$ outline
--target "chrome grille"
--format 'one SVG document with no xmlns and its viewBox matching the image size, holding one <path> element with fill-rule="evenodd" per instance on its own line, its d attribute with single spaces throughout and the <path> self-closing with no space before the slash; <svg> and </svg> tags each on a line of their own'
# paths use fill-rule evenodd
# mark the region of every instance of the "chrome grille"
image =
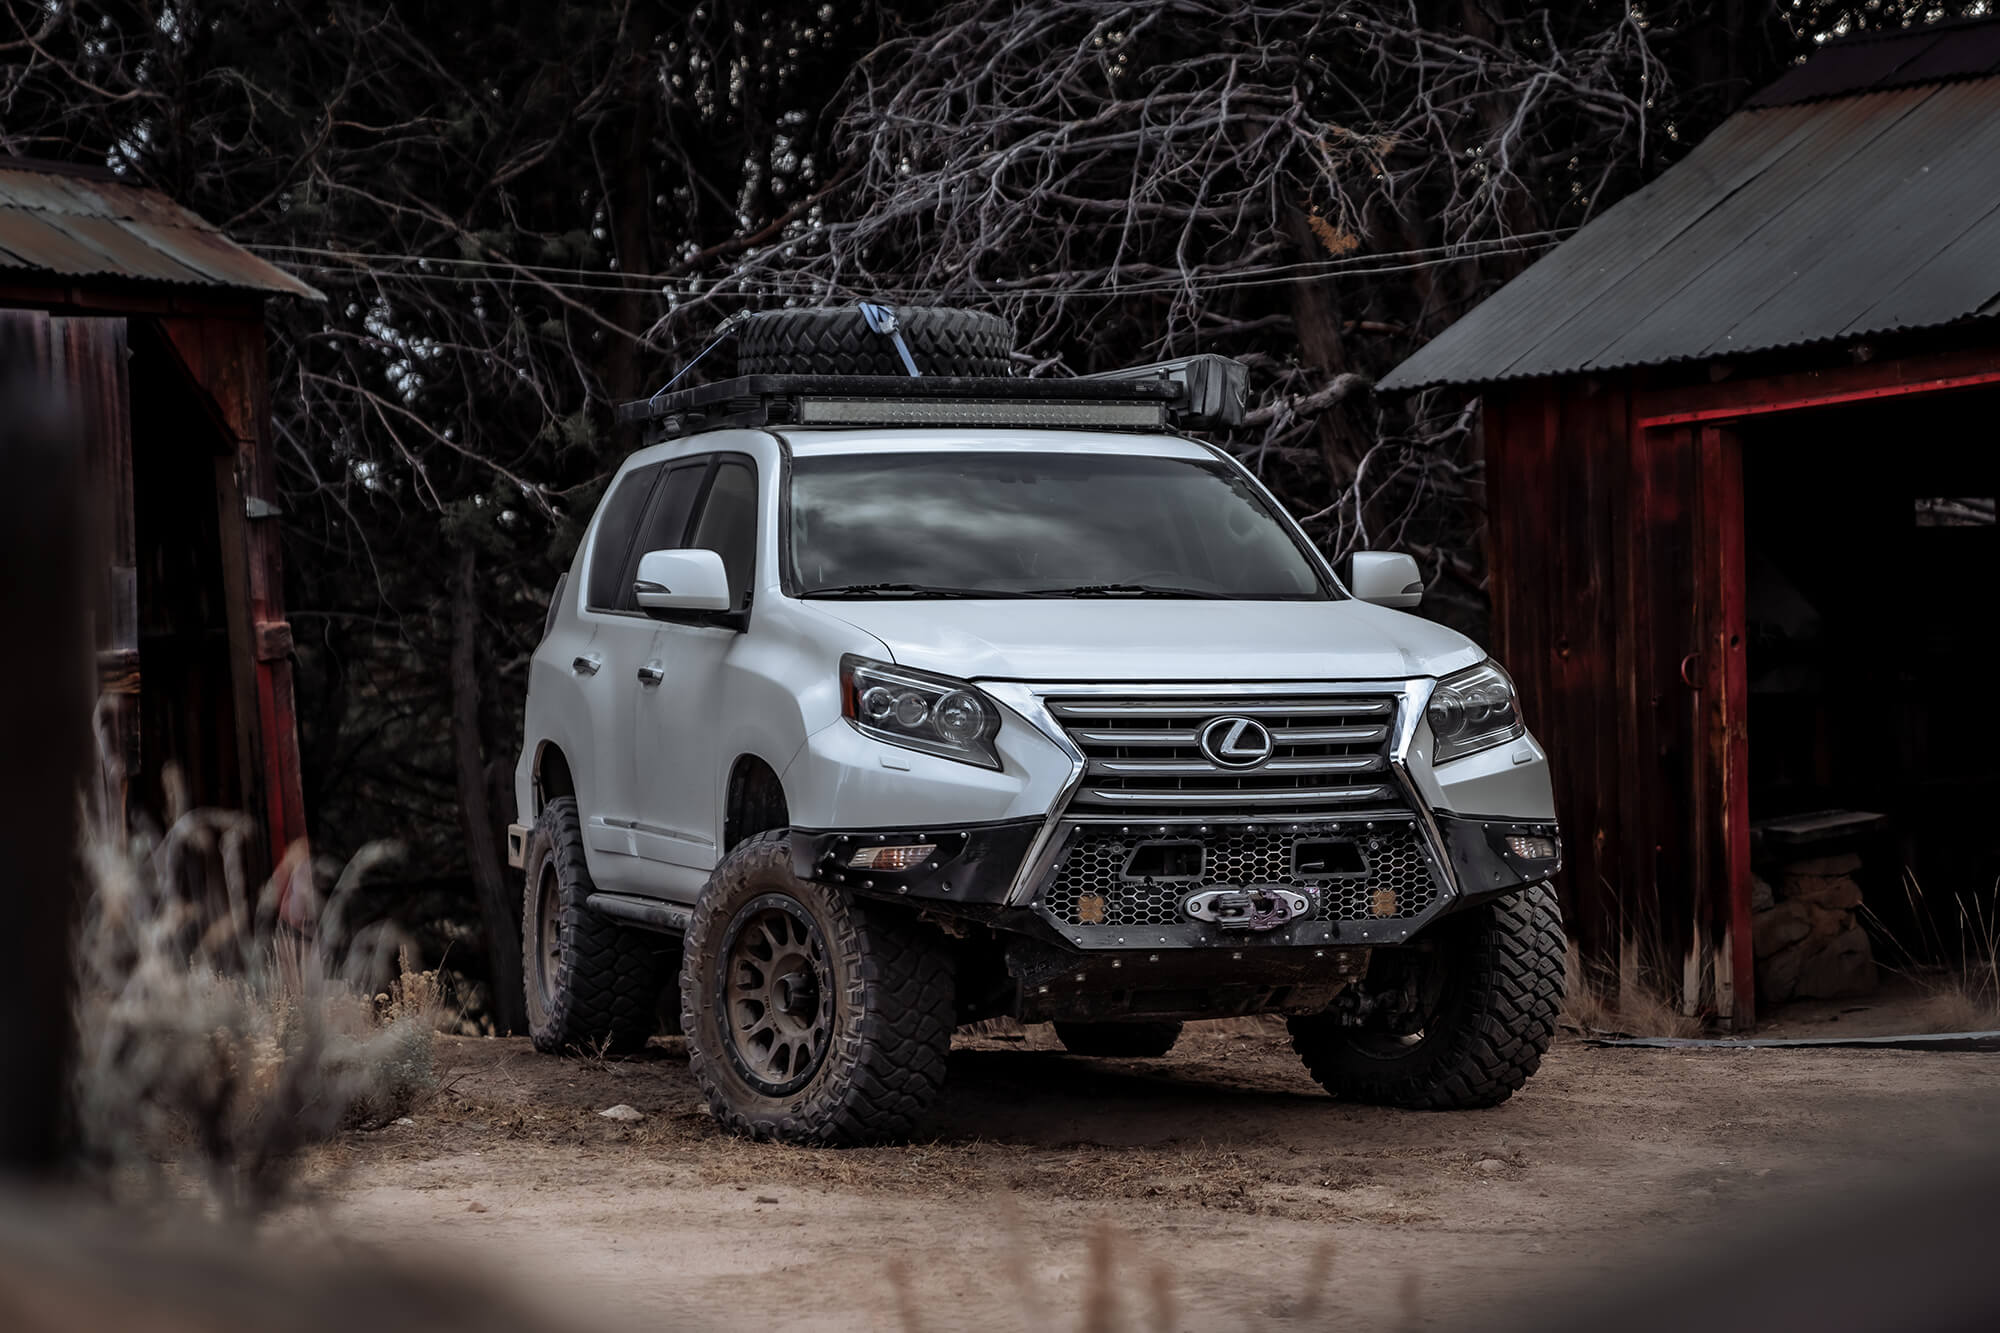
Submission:
<svg viewBox="0 0 2000 1333">
<path fill-rule="evenodd" d="M 1116 699 L 1050 698 L 1046 705 L 1086 758 L 1085 774 L 1069 809 L 1077 813 L 1128 814 L 1138 817 L 1228 815 L 1322 815 L 1403 804 L 1388 766 L 1398 697 L 1358 695 L 1231 699 L 1203 698 Z M 1212 762 L 1200 748 L 1201 729 L 1218 718 L 1251 718 L 1268 729 L 1274 745 L 1270 759 L 1252 768 L 1225 767 Z"/>
<path fill-rule="evenodd" d="M 1124 873 L 1135 850 L 1152 839 L 1141 833 L 1124 833 L 1114 826 L 1087 825 L 1078 830 L 1039 900 L 1044 910 L 1064 925 L 1142 926 L 1175 924 L 1184 920 L 1178 905 L 1188 894 L 1217 886 L 1259 883 L 1289 887 L 1306 895 L 1315 905 L 1308 920 L 1354 921 L 1416 917 L 1436 902 L 1439 889 L 1416 830 L 1408 822 L 1388 823 L 1348 833 L 1364 860 L 1364 873 L 1347 875 L 1301 874 L 1293 851 L 1302 834 L 1283 826 L 1260 826 L 1217 832 L 1206 839 L 1200 875 L 1182 879 L 1130 878 Z"/>
</svg>

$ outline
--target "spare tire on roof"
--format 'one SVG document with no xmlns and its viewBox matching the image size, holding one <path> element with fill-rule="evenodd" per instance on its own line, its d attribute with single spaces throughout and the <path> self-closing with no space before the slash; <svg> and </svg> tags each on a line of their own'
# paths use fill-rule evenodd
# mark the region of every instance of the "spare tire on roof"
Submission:
<svg viewBox="0 0 2000 1333">
<path fill-rule="evenodd" d="M 908 375 L 891 336 L 873 331 L 858 307 L 766 311 L 747 315 L 737 327 L 737 374 Z M 927 376 L 1004 376 L 1010 374 L 1014 331 L 1009 320 L 983 312 L 940 307 L 895 307 L 900 330 L 920 373 Z"/>
</svg>

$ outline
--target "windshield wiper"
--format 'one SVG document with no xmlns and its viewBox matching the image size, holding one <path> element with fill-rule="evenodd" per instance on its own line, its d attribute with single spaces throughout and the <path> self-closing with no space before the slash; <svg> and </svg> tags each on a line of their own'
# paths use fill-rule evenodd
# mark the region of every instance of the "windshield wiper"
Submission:
<svg viewBox="0 0 2000 1333">
<path fill-rule="evenodd" d="M 801 598 L 857 596 L 905 595 L 915 597 L 965 598 L 1021 598 L 1035 595 L 1026 592 L 897 582 L 879 582 L 810 589 L 799 594 Z"/>
<path fill-rule="evenodd" d="M 1224 594 L 1182 587 L 1144 584 L 1105 583 L 1035 590 L 1033 595 L 1078 597 L 1111 596 L 1178 598 L 1220 600 L 1225 599 Z"/>
</svg>

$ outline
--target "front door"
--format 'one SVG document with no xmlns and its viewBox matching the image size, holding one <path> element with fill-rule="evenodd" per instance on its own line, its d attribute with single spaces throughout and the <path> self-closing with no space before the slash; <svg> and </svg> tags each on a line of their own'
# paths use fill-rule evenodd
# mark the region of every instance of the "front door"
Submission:
<svg viewBox="0 0 2000 1333">
<path fill-rule="evenodd" d="M 671 898 L 691 902 L 725 849 L 720 848 L 723 789 L 732 757 L 720 751 L 717 721 L 726 705 L 726 680 L 730 656 L 742 639 L 735 629 L 689 620 L 659 624 L 652 637 L 649 656 L 635 679 L 635 742 L 641 854 L 659 863 L 654 876 Z M 757 478 L 754 462 L 742 455 L 720 455 L 708 471 L 687 539 L 680 546 L 718 551 L 729 577 L 734 607 L 748 608 L 756 550 Z"/>
</svg>

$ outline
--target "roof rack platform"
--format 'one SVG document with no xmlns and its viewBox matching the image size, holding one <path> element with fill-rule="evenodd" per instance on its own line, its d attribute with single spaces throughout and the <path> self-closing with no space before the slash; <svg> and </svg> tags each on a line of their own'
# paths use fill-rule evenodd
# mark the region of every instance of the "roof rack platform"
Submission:
<svg viewBox="0 0 2000 1333">
<path fill-rule="evenodd" d="M 620 405 L 617 420 L 644 425 L 648 444 L 718 428 L 810 427 L 971 426 L 1137 431 L 1230 426 L 1242 420 L 1247 376 L 1241 363 L 1217 356 L 1202 356 L 1103 374 L 1064 379 L 807 375 L 749 375 Z"/>
</svg>

